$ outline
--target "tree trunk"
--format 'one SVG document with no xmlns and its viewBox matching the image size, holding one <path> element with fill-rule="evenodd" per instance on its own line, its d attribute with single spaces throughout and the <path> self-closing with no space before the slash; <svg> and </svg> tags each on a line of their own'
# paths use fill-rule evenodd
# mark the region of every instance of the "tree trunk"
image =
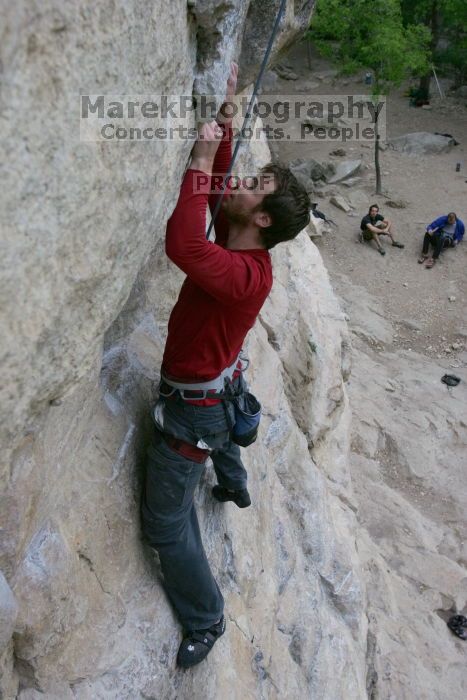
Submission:
<svg viewBox="0 0 467 700">
<path fill-rule="evenodd" d="M 308 68 L 311 70 L 313 66 L 312 65 L 312 49 L 311 42 L 308 38 L 307 43 L 307 50 Z"/>
<path fill-rule="evenodd" d="M 434 59 L 434 55 L 440 36 L 439 5 L 439 0 L 433 0 L 428 14 L 425 21 L 426 26 L 431 30 L 430 52 L 432 62 Z M 419 91 L 421 99 L 430 99 L 430 86 L 432 73 L 430 72 L 420 78 Z"/>
<path fill-rule="evenodd" d="M 375 161 L 376 183 L 376 194 L 381 195 L 382 193 L 381 168 L 380 167 L 380 135 L 378 132 L 378 117 L 376 117 L 375 122 Z"/>
<path fill-rule="evenodd" d="M 431 72 L 426 75 L 422 76 L 420 79 L 419 87 L 420 99 L 424 99 L 429 100 L 430 98 L 430 86 L 432 74 Z"/>
</svg>

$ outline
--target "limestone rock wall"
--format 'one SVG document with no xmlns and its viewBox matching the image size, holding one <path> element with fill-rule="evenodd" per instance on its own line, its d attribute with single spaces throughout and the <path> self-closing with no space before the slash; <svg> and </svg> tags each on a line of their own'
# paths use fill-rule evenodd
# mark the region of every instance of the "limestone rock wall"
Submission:
<svg viewBox="0 0 467 700">
<path fill-rule="evenodd" d="M 462 413 L 467 401 L 465 382 L 452 390 L 439 381 L 444 371 L 438 357 L 431 358 L 416 351 L 393 347 L 395 330 L 380 303 L 363 292 L 362 287 L 346 282 L 342 290 L 353 340 L 353 367 L 349 395 L 354 411 L 352 425 L 351 472 L 358 523 L 357 547 L 367 586 L 367 614 L 369 623 L 368 670 L 368 697 L 407 699 L 414 697 L 437 700 L 459 692 L 463 696 L 467 689 L 465 644 L 449 631 L 445 623 L 454 614 L 465 614 L 467 610 L 467 522 L 465 516 L 465 458 L 467 443 L 467 425 Z"/>
<path fill-rule="evenodd" d="M 214 476 L 208 465 L 198 498 L 205 547 L 227 601 L 228 632 L 206 663 L 186 674 L 176 672 L 177 626 L 159 582 L 156 560 L 141 544 L 138 514 L 145 445 L 168 319 L 183 277 L 164 255 L 164 225 L 174 206 L 191 144 L 82 144 L 78 128 L 79 93 L 191 94 L 194 86 L 219 92 L 230 56 L 250 56 L 256 39 L 250 37 L 251 18 L 272 9 L 261 2 L 149 2 L 107 0 L 94 4 L 73 0 L 2 2 L 2 188 L 2 381 L 1 394 L 2 456 L 0 511 L 0 695 L 6 698 L 107 698 L 261 697 L 365 698 L 367 635 L 364 588 L 360 579 L 352 509 L 348 507 L 348 409 L 343 380 L 348 373 L 347 329 L 317 250 L 306 234 L 274 253 L 276 285 L 247 344 L 252 363 L 250 378 L 265 407 L 261 438 L 245 454 L 255 506 L 244 513 L 212 502 L 208 492 Z M 312 3 L 290 3 L 278 47 L 305 25 Z M 261 142 L 246 158 L 259 165 L 270 157 Z"/>
</svg>

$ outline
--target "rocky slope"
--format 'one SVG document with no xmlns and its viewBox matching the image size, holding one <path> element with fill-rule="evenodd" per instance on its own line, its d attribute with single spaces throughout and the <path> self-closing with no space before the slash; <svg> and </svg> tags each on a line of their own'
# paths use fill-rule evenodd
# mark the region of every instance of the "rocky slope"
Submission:
<svg viewBox="0 0 467 700">
<path fill-rule="evenodd" d="M 429 110 L 410 107 L 405 85 L 389 95 L 387 133 L 390 140 L 411 132 L 428 132 L 428 136 L 406 136 L 401 140 L 433 145 L 434 132 L 458 134 L 459 145 L 442 144 L 443 153 L 410 154 L 388 149 L 382 154 L 384 196 L 376 197 L 372 148 L 360 142 L 336 144 L 333 140 L 303 144 L 275 142 L 276 153 L 285 163 L 302 159 L 296 170 L 309 177 L 317 159 L 323 166 L 343 167 L 343 160 L 363 160 L 357 177 L 344 183 L 312 185 L 320 208 L 337 224 L 316 242 L 346 315 L 352 339 L 352 372 L 347 388 L 352 412 L 350 469 L 353 489 L 348 501 L 357 516 L 356 544 L 367 591 L 368 641 L 367 693 L 371 700 L 439 700 L 467 693 L 466 645 L 449 631 L 445 623 L 453 613 L 467 614 L 466 527 L 465 519 L 467 426 L 465 418 L 467 367 L 465 305 L 467 298 L 465 270 L 467 250 L 465 243 L 442 255 L 434 276 L 417 264 L 425 225 L 448 207 L 465 220 L 465 173 L 456 171 L 456 162 L 462 162 L 466 152 L 467 114 L 464 103 L 456 97 L 432 98 Z M 319 95 L 360 95 L 363 75 L 337 76 L 335 67 L 312 50 L 310 59 L 303 44 L 298 44 L 286 55 L 286 78 L 280 70 L 271 89 L 287 95 L 292 73 L 295 93 Z M 387 255 L 382 259 L 373 246 L 357 243 L 360 218 L 374 201 L 395 224 L 398 237 L 405 245 L 404 251 L 386 247 Z M 458 374 L 462 383 L 450 390 L 440 381 L 445 372 Z M 348 213 L 333 205 L 343 197 L 350 204 Z M 443 90 L 449 95 L 449 79 L 443 78 Z"/>
<path fill-rule="evenodd" d="M 365 595 L 355 544 L 356 517 L 349 503 L 349 411 L 343 382 L 349 371 L 349 346 L 346 326 L 318 252 L 306 234 L 274 254 L 276 285 L 248 342 L 252 384 L 263 401 L 265 413 L 260 440 L 245 454 L 255 506 L 244 513 L 213 503 L 208 493 L 213 471 L 208 467 L 198 497 L 206 550 L 227 599 L 228 632 L 207 663 L 183 675 L 173 667 L 179 639 L 175 620 L 159 583 L 156 561 L 141 545 L 138 513 L 144 449 L 168 319 L 182 278 L 164 255 L 163 235 L 190 150 L 190 143 L 81 143 L 77 126 L 78 94 L 192 94 L 192 90 L 220 92 L 230 57 L 239 55 L 247 77 L 258 61 L 279 2 L 138 2 L 130 0 L 99 2 L 2 2 L 2 93 L 4 241 L 2 296 L 5 318 L 2 346 L 2 453 L 0 621 L 1 696 L 5 698 L 90 698 L 261 697 L 365 698 L 367 626 Z M 314 3 L 290 3 L 275 53 L 304 27 Z M 269 158 L 264 143 L 250 156 L 257 165 Z"/>
</svg>

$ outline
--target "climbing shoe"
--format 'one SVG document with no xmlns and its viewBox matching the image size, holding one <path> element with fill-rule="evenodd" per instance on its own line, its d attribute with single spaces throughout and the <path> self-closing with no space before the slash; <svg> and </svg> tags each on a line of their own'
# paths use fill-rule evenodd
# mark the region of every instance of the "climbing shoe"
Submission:
<svg viewBox="0 0 467 700">
<path fill-rule="evenodd" d="M 394 241 L 392 244 L 392 246 L 402 249 L 405 247 L 404 244 L 402 244 L 398 242 Z"/>
<path fill-rule="evenodd" d="M 454 615 L 448 620 L 447 625 L 456 636 L 463 640 L 467 640 L 467 618 L 461 615 Z"/>
<path fill-rule="evenodd" d="M 380 255 L 384 256 L 386 253 L 386 251 L 382 248 L 378 248 L 378 253 L 379 251 Z"/>
<path fill-rule="evenodd" d="M 209 653 L 216 641 L 224 634 L 225 628 L 225 619 L 223 615 L 219 622 L 206 629 L 187 631 L 179 648 L 177 659 L 178 666 L 182 668 L 189 668 L 203 661 Z"/>
<path fill-rule="evenodd" d="M 217 485 L 212 488 L 212 494 L 216 500 L 223 502 L 232 501 L 240 508 L 245 508 L 251 505 L 251 499 L 247 489 L 235 490 L 230 490 Z"/>
</svg>

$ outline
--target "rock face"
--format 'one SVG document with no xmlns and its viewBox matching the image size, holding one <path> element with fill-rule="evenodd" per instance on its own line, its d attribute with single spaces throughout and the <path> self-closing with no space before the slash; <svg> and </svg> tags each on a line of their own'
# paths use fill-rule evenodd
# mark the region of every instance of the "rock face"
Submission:
<svg viewBox="0 0 467 700">
<path fill-rule="evenodd" d="M 197 500 L 208 558 L 226 596 L 228 632 L 206 663 L 183 675 L 173 667 L 179 638 L 174 617 L 161 588 L 156 561 L 140 541 L 139 508 L 145 445 L 169 315 L 183 277 L 164 256 L 164 227 L 175 203 L 191 143 L 81 143 L 77 129 L 78 94 L 191 94 L 193 89 L 220 89 L 226 64 L 240 44 L 246 16 L 241 63 L 253 71 L 269 33 L 276 3 L 244 2 L 97 2 L 20 1 L 2 6 L 5 30 L 2 45 L 5 169 L 1 190 L 5 228 L 2 287 L 5 321 L 2 342 L 2 492 L 0 498 L 1 565 L 0 594 L 0 695 L 6 699 L 180 697 L 262 697 L 364 698 L 368 638 L 364 587 L 359 574 L 348 466 L 349 409 L 343 381 L 349 375 L 349 345 L 345 323 L 317 251 L 306 234 L 274 254 L 276 285 L 247 344 L 253 367 L 249 377 L 265 408 L 260 440 L 244 454 L 255 506 L 241 514 L 211 501 L 212 470 L 208 467 Z M 313 3 L 301 3 L 298 16 L 291 1 L 278 47 L 287 43 L 308 20 Z M 243 157 L 258 166 L 270 158 L 263 141 Z M 20 147 L 10 150 L 19 133 Z"/>
<path fill-rule="evenodd" d="M 198 95 L 215 95 L 219 98 L 213 102 L 217 107 L 207 114 L 197 114 L 201 120 L 208 120 L 214 118 L 221 103 L 225 89 L 225 77 L 228 72 L 231 61 L 237 59 L 241 48 L 241 34 L 238 28 L 243 26 L 248 8 L 248 3 L 243 0 L 231 0 L 223 3 L 216 0 L 195 0 L 191 5 L 190 9 L 196 26 L 197 44 L 197 76 L 194 83 L 194 92 Z"/>
<path fill-rule="evenodd" d="M 465 666 L 465 645 L 448 630 L 445 622 L 453 613 L 467 610 L 467 533 L 465 513 L 465 449 L 467 442 L 467 426 L 463 416 L 467 395 L 465 382 L 449 390 L 441 381 L 444 364 L 415 352 L 391 348 L 394 330 L 379 304 L 362 287 L 347 283 L 342 287 L 353 340 L 353 366 L 349 392 L 353 413 L 351 467 L 355 504 L 358 510 L 358 549 L 367 585 L 369 630 L 368 635 L 368 697 L 407 699 L 414 697 L 438 700 L 458 691 L 464 696 L 467 691 L 467 676 Z"/>
<path fill-rule="evenodd" d="M 49 697 L 198 697 L 200 687 L 206 697 L 229 696 L 233 677 L 253 697 L 364 697 L 366 634 L 364 597 L 353 540 L 354 514 L 345 504 L 349 494 L 347 455 L 348 411 L 342 378 L 348 374 L 349 349 L 345 323 L 335 300 L 317 250 L 303 233 L 297 242 L 275 254 L 276 285 L 247 346 L 253 368 L 250 377 L 266 412 L 259 442 L 245 454 L 254 506 L 243 513 L 213 502 L 209 494 L 214 475 L 209 466 L 199 492 L 198 507 L 208 555 L 226 598 L 229 630 L 208 661 L 189 674 L 178 674 L 173 667 L 178 641 L 177 626 L 158 581 L 155 563 L 140 543 L 138 519 L 139 488 L 138 443 L 142 440 L 141 415 L 149 406 L 150 382 L 159 367 L 167 319 L 181 278 L 157 248 L 141 273 L 129 302 L 107 336 L 100 386 L 92 375 L 47 416 L 39 435 L 29 436 L 16 452 L 14 494 L 31 504 L 28 534 L 24 536 L 9 577 L 19 606 L 15 651 L 24 697 L 36 686 Z"/>
<path fill-rule="evenodd" d="M 282 0 L 269 0 L 269 2 L 250 2 L 243 36 L 242 51 L 240 59 L 240 83 L 242 87 L 254 82 L 260 64 L 263 58 L 278 11 Z M 281 22 L 279 35 L 274 46 L 274 50 L 279 53 L 283 52 L 295 41 L 296 37 L 307 29 L 311 13 L 317 0 L 305 0 L 299 3 L 288 0 L 283 18 Z"/>
<path fill-rule="evenodd" d="M 9 28 L 1 47 L 5 78 L 2 95 L 5 113 L 2 163 L 9 162 L 1 192 L 5 252 L 2 256 L 2 304 L 5 320 L 2 341 L 2 370 L 1 406 L 2 442 L 10 443 L 33 417 L 46 414 L 50 401 L 59 399 L 101 362 L 103 335 L 115 319 L 129 295 L 137 272 L 162 234 L 163 223 L 169 216 L 190 147 L 188 143 L 79 143 L 79 93 L 136 94 L 192 93 L 196 58 L 193 30 L 184 2 L 165 4 L 163 13 L 157 3 L 123 2 L 118 11 L 110 1 L 92 10 L 86 2 L 64 3 L 47 0 L 40 2 L 1 3 L 4 23 Z M 20 138 L 21 145 L 13 160 L 8 147 Z"/>
<path fill-rule="evenodd" d="M 5 318 L 1 355 L 4 381 L 0 390 L 2 441 L 9 443 L 31 416 L 44 412 L 50 401 L 59 399 L 99 361 L 103 335 L 127 299 L 137 272 L 154 246 L 175 202 L 175 193 L 192 144 L 156 142 L 142 148 L 130 143 L 80 143 L 77 124 L 62 115 L 79 114 L 79 91 L 88 94 L 192 94 L 194 79 L 196 92 L 221 94 L 225 84 L 226 67 L 233 56 L 239 55 L 246 12 L 250 8 L 240 57 L 258 68 L 260 45 L 251 43 L 252 20 L 260 18 L 269 36 L 275 8 L 265 11 L 262 3 L 233 0 L 227 3 L 205 0 L 187 5 L 179 0 L 161 9 L 159 2 L 137 3 L 127 0 L 117 12 L 110 2 L 93 11 L 84 3 L 45 2 L 7 4 L 2 8 L 5 26 L 9 28 L 2 42 L 4 124 L 2 162 L 11 162 L 10 146 L 20 133 L 22 146 L 4 175 L 1 194 L 5 252 L 2 256 L 2 305 Z M 313 3 L 305 3 L 297 16 L 290 1 L 276 48 L 293 38 L 308 21 Z M 31 121 L 28 100 L 34 104 L 35 119 Z M 20 170 L 28 173 L 19 187 Z M 257 41 L 264 39 L 256 24 Z"/>
<path fill-rule="evenodd" d="M 174 668 L 180 632 L 160 583 L 156 557 L 140 541 L 139 510 L 145 453 L 169 315 L 184 277 L 164 255 L 164 234 L 191 146 L 190 142 L 85 143 L 78 140 L 78 93 L 143 95 L 221 91 L 230 57 L 239 55 L 246 89 L 258 67 L 279 3 L 247 0 L 175 2 L 20 0 L 2 4 L 2 164 L 2 309 L 4 316 L 2 334 L 0 547 L 0 696 L 6 700 L 94 700 L 98 698 L 307 698 L 333 700 L 438 698 L 466 694 L 463 642 L 446 634 L 445 617 L 452 611 L 466 611 L 465 493 L 461 467 L 465 442 L 465 382 L 450 390 L 439 382 L 439 366 L 410 356 L 404 368 L 389 352 L 377 363 L 374 348 L 391 343 L 392 327 L 360 288 L 351 300 L 355 366 L 352 382 L 347 390 L 352 355 L 347 326 L 310 231 L 274 251 L 275 286 L 246 344 L 252 365 L 248 378 L 265 409 L 259 439 L 244 454 L 254 506 L 244 511 L 212 501 L 213 470 L 208 463 L 196 500 L 207 554 L 226 599 L 227 632 L 205 663 L 184 674 Z M 314 2 L 289 2 L 274 56 L 306 25 Z M 248 172 L 270 160 L 262 138 L 243 153 L 238 167 Z M 428 433 L 433 449 L 429 460 L 420 465 L 419 437 Z M 357 410 L 351 431 L 348 390 Z M 358 190 L 348 196 L 353 207 L 362 195 Z M 449 405 L 439 395 L 452 390 Z"/>
</svg>

